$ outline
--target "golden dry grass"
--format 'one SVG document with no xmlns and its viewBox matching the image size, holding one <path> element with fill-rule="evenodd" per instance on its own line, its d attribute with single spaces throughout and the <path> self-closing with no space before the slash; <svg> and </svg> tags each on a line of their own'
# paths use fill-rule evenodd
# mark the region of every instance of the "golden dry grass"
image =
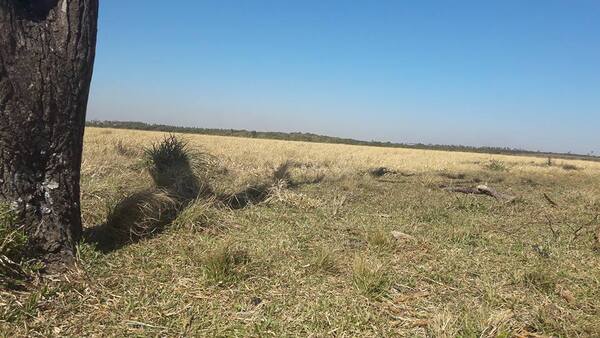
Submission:
<svg viewBox="0 0 600 338">
<path fill-rule="evenodd" d="M 576 336 L 583 337 L 600 336 L 600 248 L 594 234 L 600 229 L 600 162 L 554 160 L 552 167 L 542 158 L 354 146 L 193 135 L 183 135 L 193 149 L 211 154 L 213 162 L 208 172 L 196 173 L 209 183 L 216 195 L 194 200 L 163 232 L 111 251 L 102 251 L 87 243 L 80 244 L 80 264 L 64 281 L 58 278 L 35 281 L 27 291 L 0 293 L 0 336 L 396 336 L 447 337 Z M 82 183 L 83 220 L 88 229 L 104 223 L 115 205 L 152 186 L 152 180 L 141 159 L 143 148 L 163 138 L 165 133 L 87 128 Z M 266 199 L 233 211 L 219 203 L 220 197 L 272 180 L 273 172 L 287 161 L 291 180 L 270 183 Z M 440 185 L 474 185 L 483 183 L 518 197 L 508 204 L 488 197 L 454 194 L 440 189 Z M 384 166 L 397 172 L 380 177 L 368 176 L 368 169 Z M 549 205 L 544 193 L 559 206 Z M 577 170 L 565 170 L 564 165 L 576 166 Z M 391 236 L 394 230 L 407 236 Z"/>
</svg>

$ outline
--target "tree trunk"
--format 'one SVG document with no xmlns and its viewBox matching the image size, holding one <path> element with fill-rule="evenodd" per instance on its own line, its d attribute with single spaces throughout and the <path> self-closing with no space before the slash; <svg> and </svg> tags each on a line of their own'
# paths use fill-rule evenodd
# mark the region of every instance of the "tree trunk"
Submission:
<svg viewBox="0 0 600 338">
<path fill-rule="evenodd" d="M 29 236 L 32 250 L 46 259 L 50 263 L 69 263 L 75 254 L 75 244 L 82 232 L 80 209 L 80 172 L 86 109 L 95 53 L 98 10 L 98 0 L 0 0 L 0 199 L 9 203 Z"/>
</svg>

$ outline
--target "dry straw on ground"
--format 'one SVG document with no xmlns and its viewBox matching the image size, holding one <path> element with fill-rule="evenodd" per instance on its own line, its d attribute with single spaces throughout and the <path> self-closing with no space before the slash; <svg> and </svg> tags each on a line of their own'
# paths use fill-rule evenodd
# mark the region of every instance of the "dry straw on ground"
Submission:
<svg viewBox="0 0 600 338">
<path fill-rule="evenodd" d="M 103 252 L 88 243 L 81 243 L 79 267 L 65 280 L 43 280 L 21 292 L 0 292 L 0 335 L 5 336 L 379 336 L 464 337 L 558 336 L 591 337 L 600 335 L 600 246 L 597 241 L 600 210 L 600 162 L 549 160 L 545 158 L 508 156 L 190 135 L 181 135 L 190 149 L 210 155 L 209 166 L 191 166 L 188 171 L 210 187 L 207 194 L 188 199 L 155 235 Z M 90 128 L 86 133 L 82 183 L 83 219 L 87 228 L 94 228 L 121 214 L 123 224 L 138 211 L 158 219 L 164 199 L 158 205 L 130 200 L 136 193 L 158 189 L 142 157 L 143 149 L 164 139 L 164 133 Z M 483 185 L 517 198 L 508 204 L 485 196 L 450 193 L 439 187 L 476 187 Z M 227 196 L 249 201 L 234 208 Z M 387 168 L 380 174 L 370 174 L 375 168 Z"/>
</svg>

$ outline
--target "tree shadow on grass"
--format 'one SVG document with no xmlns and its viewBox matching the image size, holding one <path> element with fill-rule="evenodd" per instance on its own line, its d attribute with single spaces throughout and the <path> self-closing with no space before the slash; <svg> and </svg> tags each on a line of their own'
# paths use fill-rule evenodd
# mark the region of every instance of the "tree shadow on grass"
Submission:
<svg viewBox="0 0 600 338">
<path fill-rule="evenodd" d="M 103 252 L 113 251 L 146 238 L 150 238 L 164 231 L 178 216 L 184 209 L 199 198 L 213 198 L 220 205 L 230 209 L 241 209 L 266 201 L 276 187 L 296 188 L 306 184 L 315 184 L 324 180 L 322 175 L 313 178 L 301 180 L 292 180 L 290 172 L 291 162 L 286 162 L 281 165 L 263 182 L 251 185 L 233 194 L 219 194 L 214 192 L 210 185 L 197 177 L 194 173 L 192 159 L 199 156 L 193 156 L 185 143 L 171 135 L 160 144 L 146 150 L 146 155 L 149 159 L 149 171 L 154 183 L 155 187 L 134 193 L 122 200 L 111 209 L 105 223 L 84 231 L 84 238 L 87 242 L 95 244 L 97 248 Z"/>
<path fill-rule="evenodd" d="M 293 161 L 286 161 L 276 168 L 266 181 L 248 186 L 242 190 L 232 194 L 218 196 L 217 200 L 227 207 L 234 210 L 242 209 L 252 205 L 258 204 L 267 200 L 275 189 L 279 187 L 291 189 L 295 189 L 304 185 L 317 184 L 323 181 L 325 175 L 318 175 L 311 178 L 297 179 L 293 179 L 289 169 L 299 164 Z"/>
<path fill-rule="evenodd" d="M 109 252 L 140 240 L 154 236 L 165 230 L 168 225 L 174 221 L 182 210 L 199 197 L 213 195 L 212 189 L 198 178 L 194 172 L 192 162 L 202 165 L 204 154 L 195 154 L 188 147 L 186 142 L 171 134 L 160 142 L 145 150 L 145 156 L 147 160 L 148 169 L 154 183 L 154 187 L 131 194 L 112 207 L 105 223 L 84 231 L 84 239 L 88 242 L 95 244 L 97 248 L 104 252 Z"/>
<path fill-rule="evenodd" d="M 126 245 L 134 243 L 142 239 L 151 237 L 163 231 L 167 225 L 171 223 L 177 216 L 181 209 L 181 202 L 167 192 L 159 189 L 148 189 L 144 191 L 140 191 L 128 196 L 115 205 L 109 212 L 106 222 L 93 228 L 84 230 L 84 239 L 88 242 L 95 244 L 97 248 L 104 252 L 109 252 L 120 248 Z"/>
</svg>

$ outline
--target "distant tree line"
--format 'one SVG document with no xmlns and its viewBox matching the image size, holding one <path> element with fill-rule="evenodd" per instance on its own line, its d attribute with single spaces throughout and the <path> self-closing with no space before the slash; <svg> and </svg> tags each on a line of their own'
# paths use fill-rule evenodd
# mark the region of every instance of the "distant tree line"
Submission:
<svg viewBox="0 0 600 338">
<path fill-rule="evenodd" d="M 94 120 L 86 122 L 89 127 L 140 130 L 210 135 L 238 137 L 295 141 L 357 145 L 381 147 L 450 151 L 495 154 L 518 155 L 528 155 L 540 157 L 547 157 L 569 159 L 576 159 L 600 161 L 600 157 L 591 155 L 585 155 L 566 153 L 558 153 L 534 151 L 505 147 L 480 147 L 456 145 L 425 144 L 419 143 L 412 144 L 375 141 L 367 141 L 320 135 L 311 133 L 293 132 L 288 133 L 282 132 L 271 132 L 242 130 L 173 126 L 161 124 L 150 124 L 142 122 L 128 121 L 103 121 Z"/>
</svg>

